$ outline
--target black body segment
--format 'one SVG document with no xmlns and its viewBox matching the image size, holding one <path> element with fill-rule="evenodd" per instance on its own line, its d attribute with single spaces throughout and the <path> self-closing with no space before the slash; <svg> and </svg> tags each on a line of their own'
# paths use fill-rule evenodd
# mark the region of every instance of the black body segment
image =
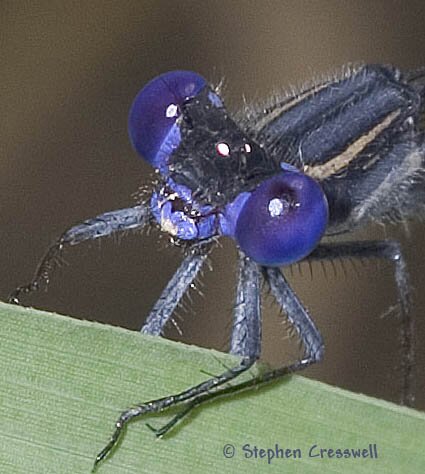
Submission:
<svg viewBox="0 0 425 474">
<path fill-rule="evenodd" d="M 380 221 L 399 220 L 420 214 L 425 217 L 424 139 L 419 130 L 419 121 L 423 112 L 423 76 L 405 76 L 394 67 L 371 65 L 347 73 L 342 79 L 329 80 L 263 110 L 248 114 L 249 119 L 241 123 L 265 149 L 272 162 L 280 160 L 292 164 L 320 182 L 328 199 L 330 211 L 329 234 L 347 231 L 369 220 Z"/>
<path fill-rule="evenodd" d="M 400 222 L 407 219 L 425 219 L 425 148 L 421 136 L 415 136 L 411 133 L 409 137 L 394 143 L 387 150 L 378 152 L 367 164 L 363 165 L 360 160 L 357 165 L 353 163 L 344 177 L 330 177 L 321 184 L 328 199 L 331 217 L 328 234 L 344 232 L 366 224 L 371 221 L 382 223 L 391 222 Z"/>
<path fill-rule="evenodd" d="M 279 163 L 270 160 L 259 145 L 251 140 L 230 117 L 224 107 L 213 106 L 209 98 L 210 90 L 206 88 L 183 107 L 181 124 L 180 129 L 182 138 L 180 144 L 169 160 L 169 175 L 175 183 L 184 185 L 192 190 L 194 199 L 201 204 L 209 204 L 216 208 L 230 202 L 242 192 L 251 190 L 267 177 L 272 176 L 280 170 Z M 230 156 L 220 156 L 216 148 L 219 143 L 226 143 L 230 149 Z"/>
<path fill-rule="evenodd" d="M 393 68 L 381 66 L 365 66 L 343 79 L 331 81 L 312 89 L 307 93 L 282 106 L 283 110 L 279 115 L 279 105 L 265 117 L 270 116 L 270 120 L 263 119 L 260 123 L 260 129 L 256 124 L 255 131 L 259 141 L 265 145 L 281 151 L 291 146 L 297 154 L 292 158 L 294 164 L 301 167 L 323 164 L 341 153 L 351 144 L 371 130 L 394 111 L 399 113 L 391 123 L 402 128 L 406 118 L 417 114 L 419 105 L 419 96 L 412 88 L 402 81 L 400 72 Z M 394 128 L 386 128 L 385 132 L 388 136 L 394 132 Z"/>
</svg>

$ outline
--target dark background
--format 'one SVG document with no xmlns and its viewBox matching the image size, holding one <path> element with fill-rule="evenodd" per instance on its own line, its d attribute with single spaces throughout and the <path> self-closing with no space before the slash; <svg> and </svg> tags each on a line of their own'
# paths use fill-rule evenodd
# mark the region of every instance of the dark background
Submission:
<svg viewBox="0 0 425 474">
<path fill-rule="evenodd" d="M 135 94 L 151 77 L 175 68 L 196 70 L 215 83 L 225 77 L 225 99 L 230 109 L 238 109 L 244 96 L 250 101 L 339 69 L 342 64 L 364 62 L 390 63 L 409 70 L 425 65 L 425 1 L 412 1 L 203 1 L 151 1 L 31 2 L 2 1 L 0 8 L 1 73 L 0 86 L 0 298 L 5 299 L 14 286 L 27 282 L 48 244 L 70 225 L 102 212 L 133 204 L 132 195 L 141 184 L 150 182 L 150 169 L 132 150 L 127 137 L 127 112 Z M 397 301 L 391 264 L 371 262 L 347 267 L 347 278 L 339 265 L 335 276 L 331 266 L 315 266 L 312 281 L 305 265 L 288 276 L 320 328 L 326 343 L 326 361 L 306 372 L 310 376 L 349 389 L 396 401 L 400 395 L 398 326 L 395 314 L 380 317 Z M 81 245 L 65 253 L 68 264 L 55 273 L 48 292 L 34 296 L 26 302 L 37 307 L 135 329 L 140 327 L 157 297 L 181 260 L 180 251 L 158 243 L 155 231 L 148 236 L 137 235 Z M 170 324 L 166 336 L 226 351 L 229 336 L 235 276 L 235 247 L 225 240 L 213 257 L 213 272 L 206 270 L 203 278 L 205 298 L 192 292 L 194 301 L 186 312 L 180 308 L 178 320 L 183 336 Z M 424 225 L 413 224 L 408 227 L 373 227 L 357 236 L 364 238 L 394 237 L 402 240 L 414 290 L 414 314 L 417 320 L 417 406 L 425 409 L 425 290 Z M 264 359 L 275 364 L 296 353 L 297 341 L 288 339 L 276 308 L 266 303 L 264 318 Z"/>
</svg>

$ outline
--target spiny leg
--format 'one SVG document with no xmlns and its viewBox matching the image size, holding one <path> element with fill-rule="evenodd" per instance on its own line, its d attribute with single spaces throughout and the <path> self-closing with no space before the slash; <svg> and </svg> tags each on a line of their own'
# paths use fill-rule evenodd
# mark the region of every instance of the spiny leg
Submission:
<svg viewBox="0 0 425 474">
<path fill-rule="evenodd" d="M 138 206 L 107 212 L 94 217 L 74 226 L 63 233 L 55 243 L 51 245 L 37 267 L 34 275 L 32 281 L 28 284 L 20 286 L 11 293 L 8 298 L 8 302 L 16 304 L 20 304 L 20 298 L 21 294 L 28 294 L 39 289 L 43 285 L 48 285 L 51 273 L 57 265 L 59 256 L 65 247 L 69 246 L 73 246 L 87 240 L 92 240 L 110 235 L 115 233 L 144 227 L 148 223 L 150 216 L 149 208 L 143 204 Z"/>
<path fill-rule="evenodd" d="M 241 348 L 239 354 L 244 356 L 238 365 L 227 370 L 222 374 L 207 380 L 178 394 L 143 403 L 123 412 L 115 424 L 115 429 L 108 444 L 97 456 L 93 468 L 106 457 L 116 444 L 123 430 L 129 421 L 148 413 L 155 413 L 184 402 L 189 402 L 185 408 L 174 417 L 165 425 L 157 430 L 150 427 L 159 437 L 170 429 L 182 418 L 192 410 L 197 404 L 190 401 L 203 397 L 218 387 L 230 381 L 249 369 L 257 360 L 260 349 L 260 302 L 259 273 L 258 266 L 248 258 L 241 257 L 239 261 L 239 272 L 234 321 L 238 338 L 241 342 L 233 346 Z M 252 351 L 252 353 L 242 353 L 242 348 Z M 246 327 L 246 331 L 240 330 L 241 324 Z M 247 337 L 241 337 L 244 331 Z M 240 314 L 246 312 L 245 316 Z M 248 340 L 258 342 L 247 342 Z"/>
<path fill-rule="evenodd" d="M 259 270 L 257 265 L 250 261 L 248 257 L 244 256 L 241 251 L 239 256 L 238 281 L 236 292 L 236 297 L 235 306 L 233 314 L 233 323 L 230 348 L 230 353 L 238 356 L 258 359 L 261 351 L 261 333 L 262 325 L 261 321 L 260 296 Z"/>
<path fill-rule="evenodd" d="M 303 359 L 290 366 L 281 368 L 271 372 L 280 372 L 287 373 L 289 367 L 291 372 L 301 369 L 321 360 L 323 358 L 324 346 L 321 335 L 310 316 L 292 289 L 279 268 L 273 267 L 264 267 L 263 269 L 265 280 L 269 285 L 272 293 L 280 306 L 295 329 L 304 346 L 305 350 Z"/>
<path fill-rule="evenodd" d="M 141 330 L 142 334 L 161 335 L 163 329 L 173 312 L 199 272 L 208 256 L 211 245 L 204 245 L 198 249 L 196 246 L 192 248 L 166 286 L 161 295 L 155 304 Z"/>
<path fill-rule="evenodd" d="M 109 442 L 101 452 L 96 456 L 94 468 L 106 457 L 116 444 L 126 425 L 131 421 L 146 414 L 161 412 L 168 408 L 187 401 L 207 393 L 229 381 L 246 371 L 256 362 L 244 357 L 239 365 L 232 368 L 219 375 L 177 394 L 146 402 L 127 410 L 122 413 L 115 424 L 115 429 Z M 171 424 L 170 428 L 182 417 L 177 415 L 176 420 Z"/>
<path fill-rule="evenodd" d="M 265 373 L 241 383 L 223 388 L 209 390 L 189 400 L 182 411 L 178 413 L 165 425 L 159 429 L 154 429 L 148 425 L 158 436 L 164 435 L 180 420 L 198 406 L 213 399 L 240 392 L 256 386 L 270 382 L 285 375 L 301 370 L 322 359 L 324 350 L 322 338 L 314 323 L 278 268 L 263 268 L 264 277 L 277 301 L 287 315 L 288 319 L 295 328 L 305 348 L 304 358 L 294 363 Z M 245 348 L 245 350 L 260 353 L 260 314 L 258 309 L 258 313 L 254 312 L 252 314 L 242 309 L 241 313 L 234 317 L 234 332 L 232 336 L 232 347 Z M 257 303 L 253 299 L 252 289 L 252 293 L 245 293 L 242 299 L 237 295 L 237 300 L 245 302 L 247 308 L 253 309 Z M 238 342 L 233 341 L 235 333 Z M 254 316 L 258 315 L 251 321 L 250 316 Z M 251 276 L 248 283 L 253 281 Z M 241 334 L 246 336 L 241 338 Z"/>
<path fill-rule="evenodd" d="M 390 240 L 384 240 L 380 241 L 359 241 L 336 243 L 321 244 L 309 255 L 308 260 L 329 260 L 339 258 L 379 258 L 389 260 L 395 264 L 395 277 L 398 293 L 398 301 L 400 306 L 401 326 L 401 339 L 402 359 L 401 364 L 403 378 L 402 381 L 402 391 L 401 404 L 409 406 L 412 406 L 414 401 L 414 374 L 415 358 L 414 335 L 414 320 L 410 311 L 411 299 L 408 277 L 405 260 L 404 260 L 399 242 Z"/>
<path fill-rule="evenodd" d="M 261 319 L 260 298 L 259 275 L 258 266 L 252 262 L 249 258 L 240 253 L 238 271 L 238 280 L 235 305 L 233 319 L 233 324 L 230 353 L 255 361 L 259 358 L 261 350 Z M 199 398 L 197 397 L 188 403 L 183 410 L 178 413 L 167 423 L 158 429 L 153 428 L 150 424 L 146 424 L 159 437 L 167 433 L 174 425 L 191 411 L 198 403 L 194 402 Z"/>
<path fill-rule="evenodd" d="M 302 359 L 293 363 L 264 373 L 238 384 L 205 393 L 189 402 L 191 409 L 213 399 L 236 393 L 239 393 L 250 388 L 271 382 L 281 377 L 303 369 L 316 362 L 318 362 L 323 358 L 324 350 L 323 340 L 313 321 L 289 284 L 279 268 L 271 267 L 262 267 L 263 275 L 271 290 L 276 300 L 286 314 L 289 321 L 294 327 L 298 334 L 304 346 L 305 351 Z"/>
<path fill-rule="evenodd" d="M 202 404 L 215 398 L 243 391 L 249 388 L 269 382 L 275 379 L 302 369 L 322 359 L 324 350 L 323 342 L 320 334 L 314 323 L 278 268 L 263 267 L 264 277 L 278 303 L 286 314 L 290 322 L 295 328 L 305 348 L 304 358 L 292 364 L 270 371 L 239 384 L 215 390 L 210 390 L 190 400 L 182 411 L 175 416 L 165 425 L 158 430 L 154 430 L 159 437 L 167 432 L 181 419 L 192 410 Z M 235 310 L 231 348 L 232 353 L 244 356 L 256 354 L 258 359 L 261 348 L 261 315 L 259 306 L 259 299 L 254 296 L 259 294 L 259 286 L 248 288 L 254 280 L 253 276 L 248 273 L 255 268 L 245 268 L 243 263 L 240 267 L 239 283 L 243 281 L 243 275 L 247 280 L 247 286 L 241 292 L 241 284 L 238 285 L 237 296 L 237 304 Z"/>
</svg>

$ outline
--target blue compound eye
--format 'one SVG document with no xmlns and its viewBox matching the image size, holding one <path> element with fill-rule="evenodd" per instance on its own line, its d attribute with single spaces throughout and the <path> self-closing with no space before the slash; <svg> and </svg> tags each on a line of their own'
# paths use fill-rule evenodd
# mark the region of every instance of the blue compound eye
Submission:
<svg viewBox="0 0 425 474">
<path fill-rule="evenodd" d="M 324 233 L 327 225 L 328 217 L 328 206 L 326 198 L 319 184 L 313 179 L 299 172 L 285 172 L 264 182 L 254 191 L 243 206 L 236 223 L 235 237 L 241 249 L 256 262 L 268 266 L 279 266 L 293 263 L 308 255 L 315 247 Z"/>
<path fill-rule="evenodd" d="M 141 155 L 153 166 L 160 169 L 164 167 L 168 157 L 178 145 L 180 141 L 180 131 L 177 122 L 180 112 L 180 107 L 189 99 L 197 95 L 207 84 L 204 78 L 196 73 L 188 71 L 171 71 L 158 76 L 149 82 L 137 95 L 130 110 L 128 125 L 130 138 L 134 148 Z"/>
</svg>

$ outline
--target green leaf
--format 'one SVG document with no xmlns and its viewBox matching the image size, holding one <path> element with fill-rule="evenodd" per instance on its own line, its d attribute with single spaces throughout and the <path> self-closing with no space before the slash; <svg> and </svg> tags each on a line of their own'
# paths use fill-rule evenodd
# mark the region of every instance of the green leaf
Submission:
<svg viewBox="0 0 425 474">
<path fill-rule="evenodd" d="M 180 391 L 205 379 L 205 373 L 221 373 L 224 367 L 236 362 L 235 357 L 113 327 L 69 318 L 35 310 L 0 304 L 1 381 L 0 386 L 0 473 L 89 473 L 96 455 L 108 441 L 116 418 L 122 410 L 134 404 Z M 422 473 L 425 465 L 425 414 L 386 402 L 342 390 L 298 376 L 291 376 L 280 382 L 225 399 L 214 401 L 194 412 L 166 437 L 159 440 L 147 429 L 143 420 L 131 423 L 117 449 L 98 468 L 98 473 L 190 473 L 325 472 Z M 378 458 L 331 458 L 309 457 L 309 450 L 316 444 L 313 454 L 320 454 L 320 449 L 367 449 L 375 443 Z M 277 444 L 281 449 L 300 450 L 302 458 L 267 459 L 267 449 L 274 451 Z M 160 426 L 171 417 L 165 413 L 148 419 L 155 426 Z M 258 448 L 257 458 L 250 457 L 245 445 Z M 236 449 L 233 458 L 225 458 L 223 451 L 233 453 L 228 444 Z M 259 449 L 266 449 L 261 458 Z"/>
</svg>

